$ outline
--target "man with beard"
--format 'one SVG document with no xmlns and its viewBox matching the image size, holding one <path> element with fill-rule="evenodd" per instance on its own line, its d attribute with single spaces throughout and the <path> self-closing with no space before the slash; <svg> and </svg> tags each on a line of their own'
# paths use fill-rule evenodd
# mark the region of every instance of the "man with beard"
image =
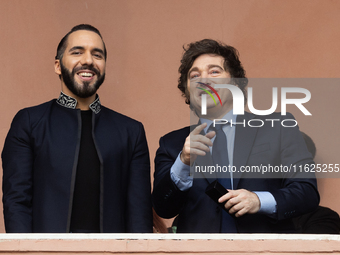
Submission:
<svg viewBox="0 0 340 255">
<path fill-rule="evenodd" d="M 37 106 L 26 108 L 18 112 L 13 121 L 2 152 L 3 168 L 3 201 L 6 232 L 13 233 L 48 232 L 66 233 L 152 232 L 152 217 L 150 193 L 150 171 L 149 154 L 143 124 L 102 106 L 96 93 L 104 80 L 107 54 L 105 44 L 99 31 L 92 26 L 83 24 L 74 27 L 59 43 L 55 62 L 55 70 L 61 81 L 61 94 L 58 98 Z"/>
</svg>

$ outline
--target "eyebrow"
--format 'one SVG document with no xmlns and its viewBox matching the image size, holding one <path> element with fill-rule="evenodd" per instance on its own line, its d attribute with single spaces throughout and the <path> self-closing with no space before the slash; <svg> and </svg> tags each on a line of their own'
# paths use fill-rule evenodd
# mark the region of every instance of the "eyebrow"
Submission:
<svg viewBox="0 0 340 255">
<path fill-rule="evenodd" d="M 69 51 L 70 52 L 76 50 L 84 50 L 84 47 L 80 46 L 76 46 L 72 47 Z"/>
<path fill-rule="evenodd" d="M 85 48 L 81 46 L 75 46 L 73 47 L 68 51 L 71 52 L 75 50 L 84 50 Z M 98 52 L 102 54 L 103 55 L 104 55 L 104 51 L 102 49 L 98 48 L 94 48 L 92 51 Z"/>
<path fill-rule="evenodd" d="M 208 64 L 208 69 L 210 69 L 216 67 L 223 71 L 225 70 L 219 65 L 211 64 L 209 66 Z M 195 71 L 199 71 L 200 70 L 196 67 L 192 68 L 191 70 L 189 70 L 188 74 L 189 76 L 191 72 Z"/>
</svg>

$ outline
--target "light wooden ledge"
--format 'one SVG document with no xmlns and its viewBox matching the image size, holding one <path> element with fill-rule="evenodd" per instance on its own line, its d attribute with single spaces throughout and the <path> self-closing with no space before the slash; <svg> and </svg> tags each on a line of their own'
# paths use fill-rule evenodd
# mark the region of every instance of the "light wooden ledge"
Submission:
<svg viewBox="0 0 340 255">
<path fill-rule="evenodd" d="M 314 235 L 280 234 L 0 234 L 0 253 L 21 254 L 90 254 L 126 254 L 130 253 L 135 254 L 169 254 L 173 253 L 178 255 L 183 254 L 246 254 L 273 254 L 277 255 L 286 254 L 340 254 L 340 235 Z"/>
</svg>

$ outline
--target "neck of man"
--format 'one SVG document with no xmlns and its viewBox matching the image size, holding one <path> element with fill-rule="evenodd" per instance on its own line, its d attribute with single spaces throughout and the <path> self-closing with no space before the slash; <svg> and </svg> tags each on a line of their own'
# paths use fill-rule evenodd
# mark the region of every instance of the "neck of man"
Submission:
<svg viewBox="0 0 340 255">
<path fill-rule="evenodd" d="M 63 93 L 76 99 L 77 101 L 77 103 L 76 108 L 82 110 L 88 110 L 90 109 L 89 106 L 96 98 L 96 94 L 95 94 L 90 97 L 85 98 L 81 98 L 73 94 L 66 86 L 67 85 L 62 84 L 62 91 Z"/>
<path fill-rule="evenodd" d="M 208 108 L 207 110 L 207 114 L 205 115 L 201 115 L 201 112 L 196 110 L 196 115 L 200 118 L 202 118 L 211 120 L 218 119 L 222 119 L 228 112 L 232 110 L 232 103 L 231 105 L 224 107 L 216 107 Z"/>
<path fill-rule="evenodd" d="M 75 97 L 77 100 L 77 104 L 76 108 L 82 110 L 88 110 L 90 109 L 89 106 L 93 101 L 94 103 L 95 97 L 96 99 L 96 94 L 94 94 L 94 95 L 88 98 L 79 98 Z"/>
</svg>

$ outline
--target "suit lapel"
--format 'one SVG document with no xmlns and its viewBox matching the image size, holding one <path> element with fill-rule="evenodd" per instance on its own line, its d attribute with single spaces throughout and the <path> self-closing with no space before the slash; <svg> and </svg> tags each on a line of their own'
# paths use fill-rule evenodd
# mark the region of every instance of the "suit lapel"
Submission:
<svg viewBox="0 0 340 255">
<path fill-rule="evenodd" d="M 234 146 L 234 155 L 233 164 L 237 170 L 233 175 L 233 184 L 234 189 L 237 189 L 239 181 L 241 177 L 242 173 L 239 171 L 241 166 L 246 166 L 251 151 L 253 146 L 258 129 L 257 127 L 248 127 L 247 122 L 251 119 L 255 117 L 255 115 L 246 112 L 244 116 L 241 115 L 237 116 L 237 123 L 245 121 L 246 124 L 244 128 L 243 125 L 239 124 L 236 125 L 235 139 Z"/>
</svg>

